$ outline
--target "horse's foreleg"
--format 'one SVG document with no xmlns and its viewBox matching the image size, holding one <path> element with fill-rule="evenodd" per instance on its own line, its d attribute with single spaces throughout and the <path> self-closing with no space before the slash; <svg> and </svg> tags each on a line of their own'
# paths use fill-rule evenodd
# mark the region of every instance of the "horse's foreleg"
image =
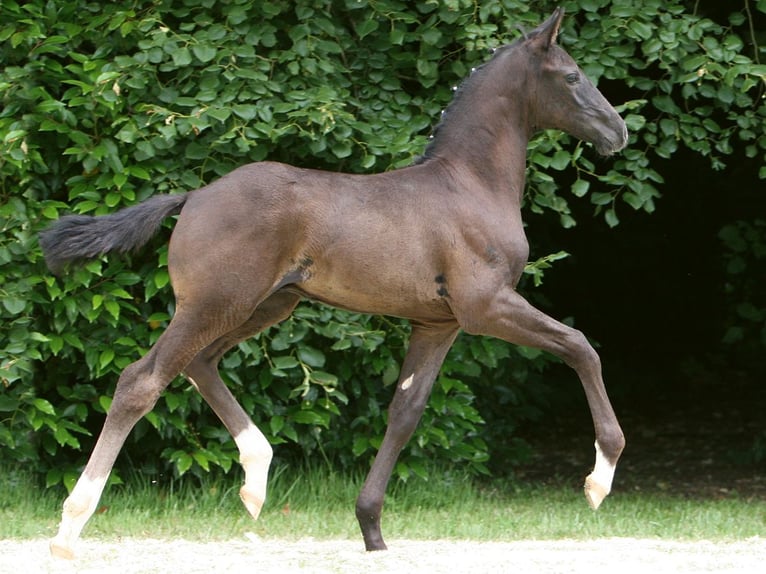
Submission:
<svg viewBox="0 0 766 574">
<path fill-rule="evenodd" d="M 299 300 L 299 296 L 287 293 L 276 293 L 260 304 L 249 320 L 241 326 L 222 337 L 200 352 L 183 372 L 218 416 L 232 435 L 240 453 L 240 462 L 245 472 L 245 483 L 240 490 L 240 496 L 246 508 L 253 518 L 257 519 L 265 501 L 269 466 L 272 458 L 272 448 L 263 434 L 252 422 L 250 418 L 228 389 L 218 374 L 217 366 L 221 358 L 231 347 L 289 316 Z"/>
<path fill-rule="evenodd" d="M 440 328 L 413 326 L 408 349 L 389 411 L 388 425 L 383 441 L 357 500 L 356 515 L 364 538 L 365 546 L 368 551 L 387 549 L 379 526 L 386 488 L 400 451 L 412 435 L 422 415 L 436 377 L 445 357 L 457 334 L 457 325 L 451 324 Z"/>
<path fill-rule="evenodd" d="M 513 289 L 508 288 L 498 292 L 484 312 L 467 314 L 470 320 L 463 325 L 466 331 L 495 336 L 513 343 L 545 350 L 560 358 L 576 371 L 582 383 L 594 424 L 596 443 L 596 461 L 592 472 L 586 479 L 584 488 L 587 501 L 595 510 L 610 492 L 616 464 L 625 445 L 624 436 L 608 398 L 603 381 L 599 356 L 582 333 L 555 320 L 533 307 Z"/>
</svg>

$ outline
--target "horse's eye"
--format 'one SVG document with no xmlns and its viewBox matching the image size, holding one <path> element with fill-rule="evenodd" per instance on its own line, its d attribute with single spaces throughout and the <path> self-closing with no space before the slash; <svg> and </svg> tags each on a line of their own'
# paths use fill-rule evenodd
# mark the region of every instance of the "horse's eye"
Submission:
<svg viewBox="0 0 766 574">
<path fill-rule="evenodd" d="M 578 73 L 574 72 L 574 73 L 567 74 L 565 78 L 567 83 L 571 85 L 575 84 L 579 82 L 580 78 Z"/>
</svg>

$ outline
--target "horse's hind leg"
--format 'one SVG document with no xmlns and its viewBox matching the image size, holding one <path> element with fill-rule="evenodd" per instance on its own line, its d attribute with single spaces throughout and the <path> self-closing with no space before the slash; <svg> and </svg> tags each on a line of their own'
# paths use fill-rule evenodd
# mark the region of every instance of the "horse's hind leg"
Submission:
<svg viewBox="0 0 766 574">
<path fill-rule="evenodd" d="M 272 457 L 272 449 L 261 431 L 256 427 L 221 379 L 216 368 L 221 358 L 228 350 L 239 342 L 288 317 L 299 301 L 299 296 L 284 292 L 275 294 L 261 303 L 248 321 L 202 350 L 184 370 L 184 373 L 219 417 L 232 435 L 240 452 L 240 461 L 245 471 L 245 482 L 240 491 L 240 496 L 249 513 L 257 520 L 265 499 L 269 465 Z"/>
<path fill-rule="evenodd" d="M 127 367 L 121 374 L 102 430 L 84 471 L 64 504 L 61 523 L 57 534 L 49 546 L 54 557 L 73 558 L 73 546 L 86 523 L 94 511 L 117 456 L 129 432 L 140 418 L 151 410 L 162 392 L 173 378 L 180 372 L 202 347 L 230 328 L 224 325 L 210 324 L 203 328 L 195 318 L 179 309 L 171 324 L 152 348 L 144 357 Z"/>
</svg>

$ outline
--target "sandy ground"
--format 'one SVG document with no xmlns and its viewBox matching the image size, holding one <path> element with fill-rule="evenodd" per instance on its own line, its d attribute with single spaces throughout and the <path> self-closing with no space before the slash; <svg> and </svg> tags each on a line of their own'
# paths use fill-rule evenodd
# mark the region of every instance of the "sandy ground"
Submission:
<svg viewBox="0 0 766 574">
<path fill-rule="evenodd" d="M 261 540 L 254 537 L 235 541 L 204 543 L 176 540 L 124 539 L 115 543 L 83 539 L 78 546 L 78 556 L 73 562 L 49 558 L 46 540 L 0 541 L 0 573 L 18 574 L 57 573 L 68 574 L 227 573 L 251 572 L 260 574 L 315 573 L 367 574 L 424 572 L 429 574 L 500 573 L 508 572 L 541 574 L 552 573 L 622 574 L 636 572 L 653 574 L 727 572 L 742 574 L 761 571 L 766 561 L 766 537 L 734 542 L 680 542 L 617 538 L 586 541 L 529 541 L 502 543 L 480 543 L 468 541 L 423 541 L 391 540 L 387 552 L 365 553 L 359 541 L 319 541 L 310 539 L 298 541 Z"/>
</svg>

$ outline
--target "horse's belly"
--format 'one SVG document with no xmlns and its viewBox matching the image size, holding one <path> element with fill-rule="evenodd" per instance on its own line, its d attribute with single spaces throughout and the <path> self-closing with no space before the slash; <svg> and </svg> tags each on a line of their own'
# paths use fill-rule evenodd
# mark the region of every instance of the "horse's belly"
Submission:
<svg viewBox="0 0 766 574">
<path fill-rule="evenodd" d="M 350 279 L 328 282 L 313 279 L 288 287 L 288 289 L 298 292 L 304 297 L 336 307 L 356 312 L 401 317 L 425 322 L 449 320 L 453 318 L 449 305 L 448 294 L 440 284 L 433 278 L 430 285 L 425 285 L 421 282 L 377 282 L 358 277 L 359 281 Z"/>
</svg>

